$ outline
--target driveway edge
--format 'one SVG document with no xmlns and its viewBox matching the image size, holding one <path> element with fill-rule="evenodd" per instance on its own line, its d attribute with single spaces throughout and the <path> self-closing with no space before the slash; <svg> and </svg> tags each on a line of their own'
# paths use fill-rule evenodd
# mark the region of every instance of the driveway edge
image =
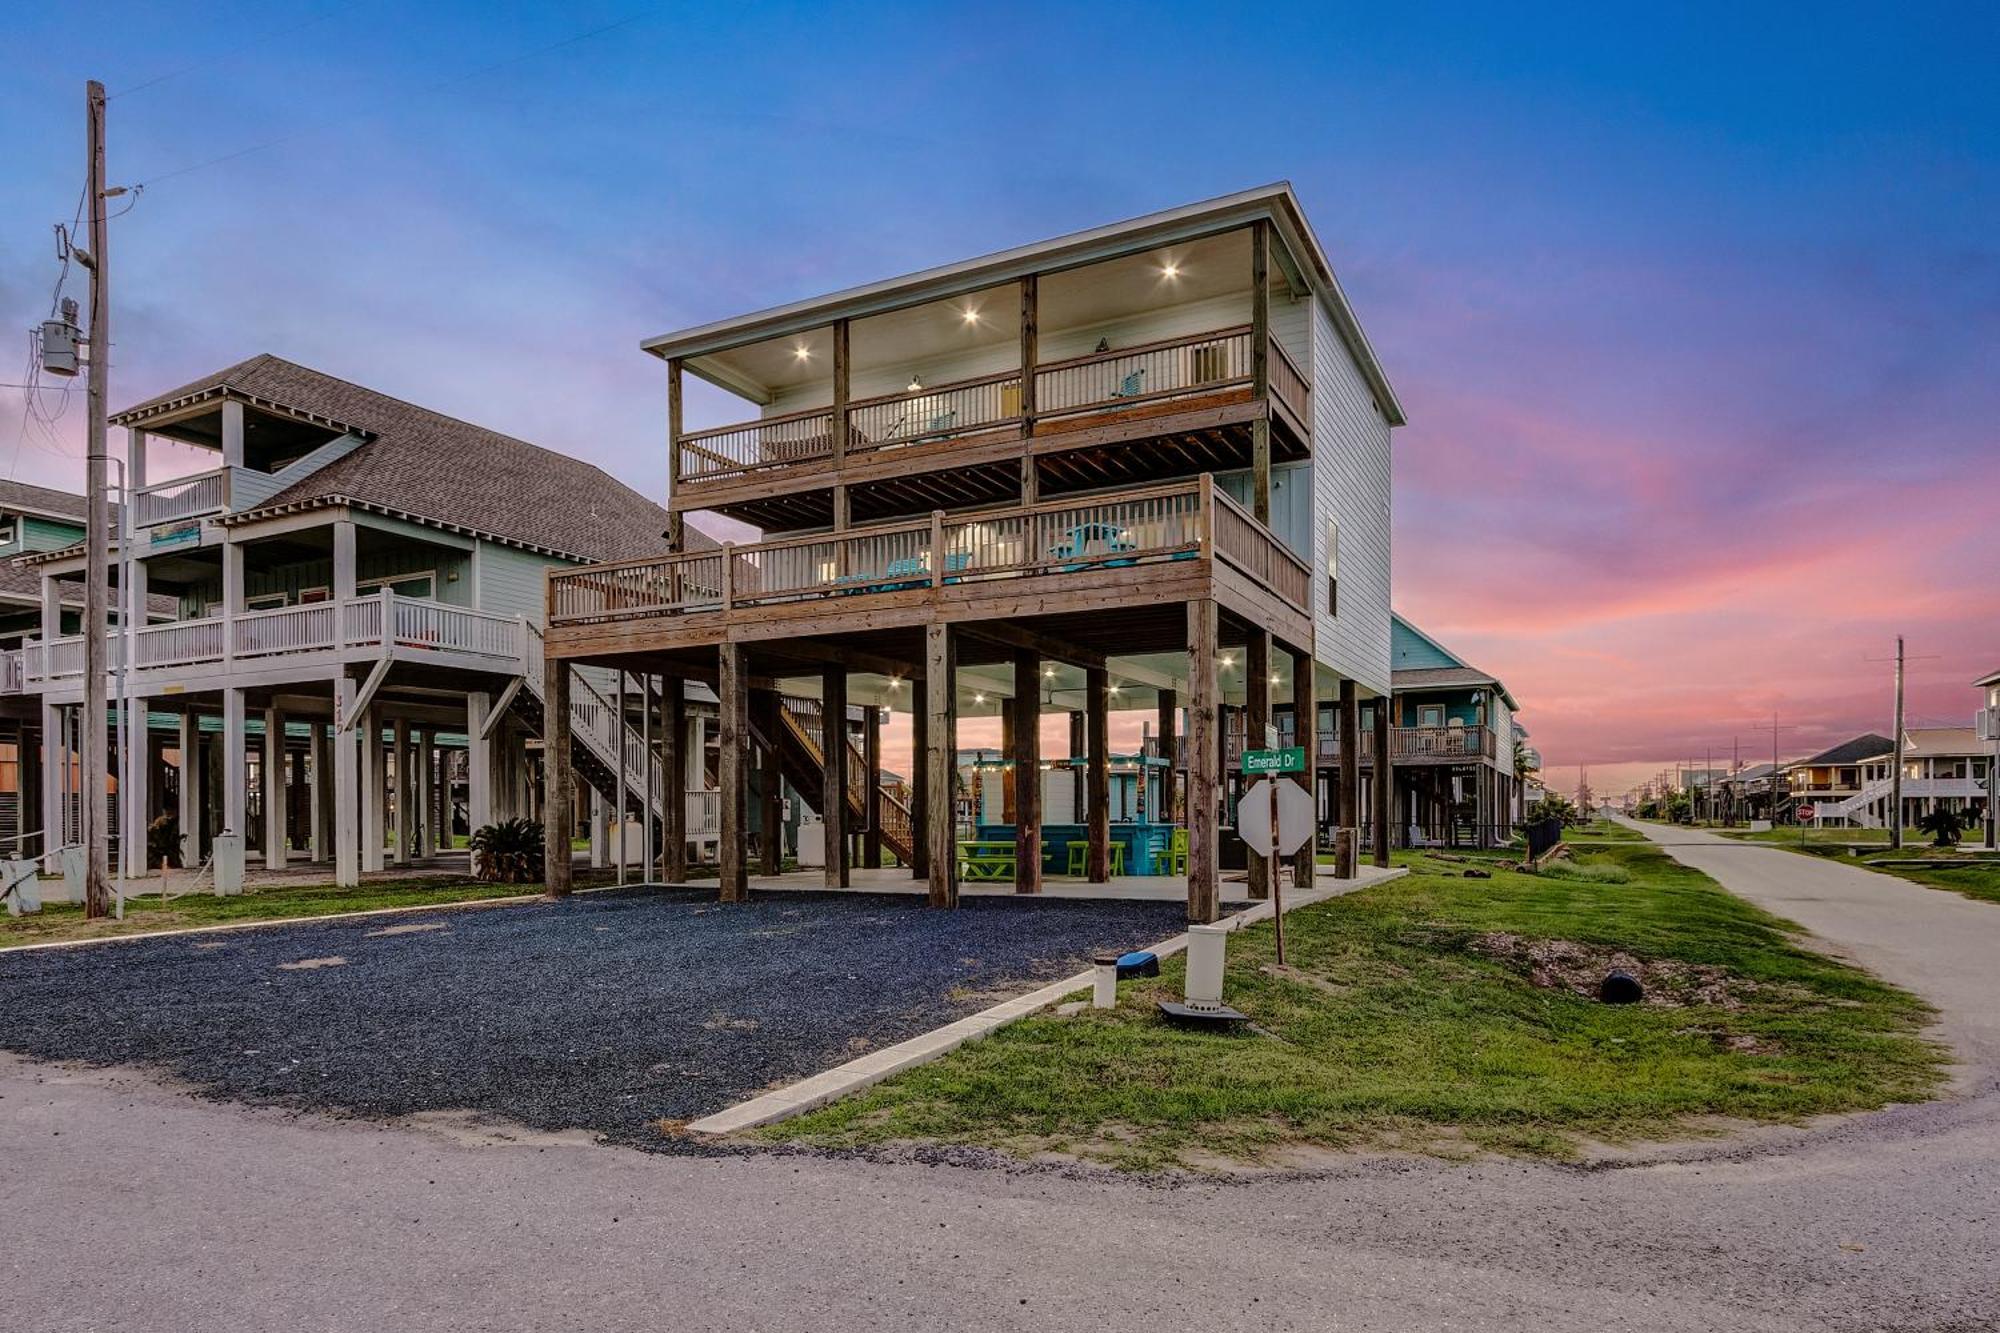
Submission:
<svg viewBox="0 0 2000 1333">
<path fill-rule="evenodd" d="M 934 1061 L 959 1046 L 985 1036 L 1093 983 L 1093 972 L 1085 971 L 778 1089 L 769 1091 L 687 1124 L 687 1133 L 704 1138 L 722 1137 L 785 1120 L 871 1086 L 905 1070 Z M 1369 866 L 1361 877 L 1286 895 L 1286 913 L 1408 875 L 1407 866 L 1383 870 Z M 1217 924 L 1233 932 L 1271 917 L 1274 911 L 1268 899 L 1222 919 Z M 1184 950 L 1188 939 L 1184 932 L 1146 948 L 1164 958 Z"/>
</svg>

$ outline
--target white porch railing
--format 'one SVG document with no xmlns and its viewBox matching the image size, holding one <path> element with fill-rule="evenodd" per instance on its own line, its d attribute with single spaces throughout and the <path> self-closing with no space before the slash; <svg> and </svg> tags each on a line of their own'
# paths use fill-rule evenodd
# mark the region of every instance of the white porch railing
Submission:
<svg viewBox="0 0 2000 1333">
<path fill-rule="evenodd" d="M 25 684 L 25 652 L 18 649 L 0 650 L 0 695 L 21 694 Z"/>
<path fill-rule="evenodd" d="M 142 528 L 221 512 L 226 508 L 228 499 L 228 469 L 224 468 L 204 473 L 176 478 L 139 489 L 134 494 L 135 527 Z"/>
<path fill-rule="evenodd" d="M 525 651 L 521 619 L 386 594 L 333 602 L 316 603 L 145 626 L 134 631 L 134 659 L 137 670 L 181 667 L 233 661 L 265 661 L 276 657 L 342 653 L 351 650 L 425 650 L 492 661 L 496 670 L 519 672 Z M 22 651 L 23 683 L 59 680 L 83 674 L 83 636 L 69 636 L 46 643 L 32 642 Z M 106 665 L 114 669 L 122 663 L 123 637 L 111 634 Z"/>
</svg>

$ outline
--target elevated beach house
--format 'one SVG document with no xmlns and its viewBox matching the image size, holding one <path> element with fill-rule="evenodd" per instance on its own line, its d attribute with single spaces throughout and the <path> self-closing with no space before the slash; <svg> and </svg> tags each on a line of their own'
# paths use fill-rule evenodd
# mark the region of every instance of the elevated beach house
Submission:
<svg viewBox="0 0 2000 1333">
<path fill-rule="evenodd" d="M 339 882 L 449 846 L 453 833 L 537 808 L 544 580 L 547 570 L 665 553 L 666 512 L 593 466 L 269 355 L 261 355 L 127 409 L 111 419 L 127 431 L 132 498 L 128 540 L 133 591 L 164 604 L 171 618 L 135 629 L 124 685 L 135 716 L 148 719 L 142 755 L 117 779 L 129 809 L 145 819 L 174 816 L 188 865 L 219 848 L 217 868 L 246 844 L 272 870 L 298 859 L 329 863 Z M 83 690 L 83 643 L 71 612 L 85 567 L 85 547 L 73 540 L 20 559 L 37 578 L 39 630 L 18 650 L 21 688 L 39 704 L 42 736 L 75 736 Z M 564 738 L 599 791 L 626 793 L 629 811 L 659 787 L 627 763 L 639 748 L 630 710 L 622 718 L 583 682 L 571 695 Z M 44 745 L 41 767 L 51 846 L 72 836 L 73 804 L 55 800 L 65 781 L 67 744 Z M 215 468 L 149 482 L 149 442 L 158 438 L 213 452 Z M 128 649 L 121 634 L 112 643 L 114 671 Z M 134 837 L 126 868 L 143 869 Z"/>
<path fill-rule="evenodd" d="M 1344 739 L 1338 825 L 1359 828 L 1359 703 L 1390 694 L 1390 434 L 1404 414 L 1292 190 L 1277 184 L 661 336 L 644 345 L 666 364 L 674 532 L 696 513 L 735 520 L 743 541 L 550 572 L 547 644 L 551 698 L 574 688 L 568 666 L 608 666 L 713 683 L 719 696 L 722 895 L 747 893 L 748 757 L 787 697 L 819 700 L 828 882 L 849 881 L 841 822 L 855 806 L 879 804 L 877 772 L 841 743 L 852 704 L 909 716 L 916 738 L 909 850 L 934 904 L 952 904 L 966 863 L 1035 893 L 1048 872 L 1094 881 L 1147 872 L 1184 876 L 1190 917 L 1214 918 L 1225 802 L 1223 709 L 1242 709 L 1249 736 L 1272 740 L 1275 694 L 1313 723 L 1321 700 L 1335 701 Z M 1022 774 L 1042 767 L 1040 717 L 1053 708 L 1076 718 L 1070 756 L 1082 776 L 1083 808 L 1048 819 L 1042 782 L 1013 783 L 1004 840 L 978 829 L 959 789 L 958 718 L 983 711 L 1007 721 L 1006 762 Z M 1186 755 L 1184 788 L 1149 800 L 1144 829 L 1113 819 L 1109 716 L 1146 716 L 1153 750 Z M 1252 891 L 1263 888 L 1270 868 L 1252 857 Z"/>
</svg>

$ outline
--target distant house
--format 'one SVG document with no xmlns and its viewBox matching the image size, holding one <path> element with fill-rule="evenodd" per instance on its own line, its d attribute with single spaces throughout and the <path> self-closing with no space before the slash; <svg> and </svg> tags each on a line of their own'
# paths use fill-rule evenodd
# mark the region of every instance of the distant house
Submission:
<svg viewBox="0 0 2000 1333">
<path fill-rule="evenodd" d="M 1889 737 L 1869 732 L 1785 767 L 1789 792 L 1797 807 L 1813 809 L 1815 823 L 1833 826 L 1867 826 L 1868 807 L 1887 799 L 1896 745 Z"/>
<path fill-rule="evenodd" d="M 1516 762 L 1516 742 L 1527 736 L 1516 720 L 1517 702 L 1504 683 L 1397 614 L 1392 617 L 1391 761 L 1395 772 L 1394 815 L 1403 845 L 1469 840 L 1485 845 L 1503 840 L 1523 809 L 1521 775 Z M 1369 732 L 1373 719 L 1364 718 L 1363 733 Z M 1364 783 L 1373 779 L 1372 771 L 1364 767 Z M 1531 767 L 1540 759 L 1528 751 Z"/>
</svg>

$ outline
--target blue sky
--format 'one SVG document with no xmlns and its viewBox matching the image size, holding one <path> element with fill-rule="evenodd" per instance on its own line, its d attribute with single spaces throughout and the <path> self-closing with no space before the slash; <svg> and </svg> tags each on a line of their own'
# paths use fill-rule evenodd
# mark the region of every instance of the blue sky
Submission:
<svg viewBox="0 0 2000 1333">
<path fill-rule="evenodd" d="M 1882 723 L 1878 657 L 1898 629 L 1939 656 L 1918 672 L 1918 714 L 1963 722 L 1971 675 L 2000 664 L 1994 504 L 2000 411 L 2000 20 L 1994 7 L 1459 8 L 1175 5 L 995 8 L 306 3 L 100 4 L 91 12 L 15 5 L 0 26 L 10 77 L 0 91 L 10 150 L 0 181 L 0 309 L 16 330 L 41 317 L 53 278 L 48 225 L 71 214 L 80 184 L 82 81 L 96 75 L 110 87 L 111 178 L 151 184 L 114 230 L 121 403 L 265 349 L 595 461 L 651 495 L 664 490 L 663 375 L 636 342 L 673 328 L 1274 179 L 1293 180 L 1412 416 L 1397 440 L 1397 601 L 1422 624 L 1508 678 L 1552 764 L 1655 765 L 1778 707 L 1801 722 L 1800 744 Z M 49 441 L 19 428 L 19 391 L 0 389 L 0 463 L 19 478 L 74 486 L 80 477 L 80 402 Z"/>
</svg>

